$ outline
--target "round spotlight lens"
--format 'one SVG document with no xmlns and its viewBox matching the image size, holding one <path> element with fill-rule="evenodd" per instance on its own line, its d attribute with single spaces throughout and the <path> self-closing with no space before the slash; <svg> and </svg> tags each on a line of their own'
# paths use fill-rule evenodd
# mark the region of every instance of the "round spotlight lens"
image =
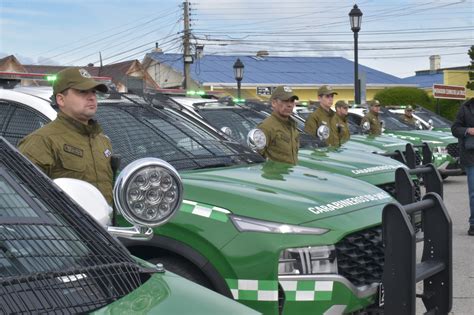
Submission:
<svg viewBox="0 0 474 315">
<path fill-rule="evenodd" d="M 181 205 L 183 194 L 183 188 L 181 178 L 175 169 L 169 164 L 162 160 L 153 158 L 145 158 L 133 162 L 123 169 L 116 181 L 114 189 L 114 202 L 118 209 L 127 220 L 132 223 L 143 226 L 153 227 L 161 225 L 171 219 Z"/>
<path fill-rule="evenodd" d="M 266 137 L 264 133 L 261 129 L 256 128 L 251 130 L 250 130 L 247 136 L 247 142 L 248 146 L 252 148 L 254 150 L 262 150 L 266 145 Z"/>
<path fill-rule="evenodd" d="M 329 138 L 329 129 L 327 125 L 321 125 L 317 130 L 317 135 L 321 140 L 325 140 Z"/>
</svg>

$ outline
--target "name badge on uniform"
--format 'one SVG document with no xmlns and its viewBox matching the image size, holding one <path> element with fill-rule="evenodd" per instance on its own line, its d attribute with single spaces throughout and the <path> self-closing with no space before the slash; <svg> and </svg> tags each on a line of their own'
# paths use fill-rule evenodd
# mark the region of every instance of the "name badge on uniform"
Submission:
<svg viewBox="0 0 474 315">
<path fill-rule="evenodd" d="M 64 144 L 63 148 L 65 152 L 81 157 L 83 157 L 83 150 L 75 147 L 71 145 L 65 144 Z"/>
<path fill-rule="evenodd" d="M 107 157 L 107 158 L 111 156 L 112 154 L 112 152 L 108 149 L 107 148 L 104 152 L 105 157 Z"/>
</svg>

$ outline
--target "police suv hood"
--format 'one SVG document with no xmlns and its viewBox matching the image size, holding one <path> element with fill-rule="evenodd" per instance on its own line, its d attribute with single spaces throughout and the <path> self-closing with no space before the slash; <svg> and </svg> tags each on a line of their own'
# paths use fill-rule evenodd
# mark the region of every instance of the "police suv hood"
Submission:
<svg viewBox="0 0 474 315">
<path fill-rule="evenodd" d="M 400 139 L 384 135 L 377 136 L 369 135 L 355 134 L 357 135 L 351 135 L 351 142 L 357 142 L 373 146 L 377 148 L 376 152 L 393 152 L 396 150 L 405 151 L 407 141 L 403 141 Z"/>
<path fill-rule="evenodd" d="M 426 130 L 389 130 L 384 133 L 389 135 L 412 142 L 417 144 L 422 142 L 426 142 L 432 146 L 445 146 L 451 143 L 457 143 L 457 139 L 447 132 Z"/>
<path fill-rule="evenodd" d="M 340 215 L 370 207 L 375 207 L 381 212 L 383 205 L 394 200 L 386 192 L 370 184 L 349 177 L 271 161 L 246 167 L 233 167 L 187 172 L 180 173 L 183 179 L 185 191 L 185 200 L 200 202 L 228 210 L 234 214 L 264 220 L 289 224 L 298 224 Z"/>
<path fill-rule="evenodd" d="M 394 174 L 396 169 L 400 167 L 406 167 L 406 165 L 388 157 L 368 152 L 343 148 L 321 148 L 316 150 L 309 150 L 301 149 L 299 152 L 299 165 L 319 170 L 323 170 L 356 178 L 366 181 L 374 185 L 379 185 L 394 182 L 395 178 Z"/>
</svg>

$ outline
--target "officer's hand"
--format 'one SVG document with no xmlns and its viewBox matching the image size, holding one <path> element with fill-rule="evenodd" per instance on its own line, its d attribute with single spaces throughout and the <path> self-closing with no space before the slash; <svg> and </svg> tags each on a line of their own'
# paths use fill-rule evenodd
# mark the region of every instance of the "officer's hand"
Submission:
<svg viewBox="0 0 474 315">
<path fill-rule="evenodd" d="M 468 128 L 467 130 L 467 134 L 472 135 L 470 136 L 474 136 L 474 128 L 470 127 L 472 128 Z"/>
</svg>

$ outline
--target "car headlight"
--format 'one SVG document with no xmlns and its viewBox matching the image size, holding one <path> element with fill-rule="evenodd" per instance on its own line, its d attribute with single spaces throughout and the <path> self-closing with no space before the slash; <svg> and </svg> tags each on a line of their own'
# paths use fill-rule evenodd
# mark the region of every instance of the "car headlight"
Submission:
<svg viewBox="0 0 474 315">
<path fill-rule="evenodd" d="M 321 125 L 317 130 L 317 135 L 319 139 L 324 140 L 328 139 L 329 137 L 330 130 L 329 129 L 326 125 Z"/>
<path fill-rule="evenodd" d="M 305 227 L 294 225 L 285 224 L 261 220 L 233 215 L 231 215 L 231 220 L 238 230 L 242 232 L 260 232 L 269 233 L 292 234 L 307 234 L 320 235 L 325 233 L 329 231 L 328 229 L 319 228 Z"/>
<path fill-rule="evenodd" d="M 328 246 L 316 246 L 312 247 L 290 248 L 283 250 L 280 255 L 278 269 L 279 275 L 300 275 L 323 274 L 337 274 L 337 262 L 335 248 L 332 244 Z"/>
<path fill-rule="evenodd" d="M 144 226 L 153 227 L 161 225 L 170 220 L 180 207 L 183 196 L 183 188 L 181 178 L 175 169 L 168 163 L 160 159 L 152 158 L 144 158 L 135 161 L 126 166 L 120 173 L 117 179 L 114 189 L 114 201 L 117 208 L 120 212 L 129 222 Z"/>
<path fill-rule="evenodd" d="M 256 128 L 251 130 L 250 130 L 247 136 L 247 143 L 250 148 L 254 150 L 262 150 L 266 145 L 266 137 L 264 133 L 261 129 Z"/>
</svg>

